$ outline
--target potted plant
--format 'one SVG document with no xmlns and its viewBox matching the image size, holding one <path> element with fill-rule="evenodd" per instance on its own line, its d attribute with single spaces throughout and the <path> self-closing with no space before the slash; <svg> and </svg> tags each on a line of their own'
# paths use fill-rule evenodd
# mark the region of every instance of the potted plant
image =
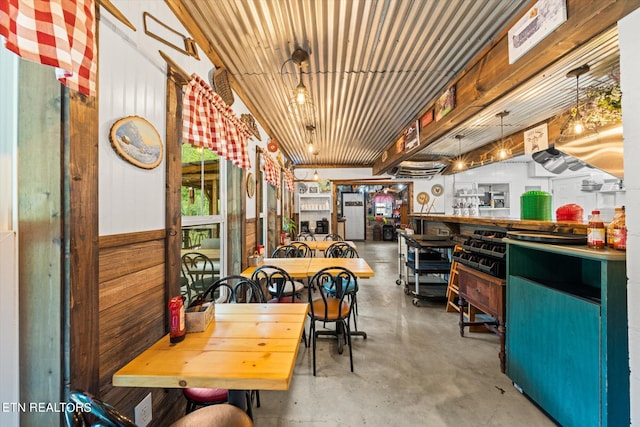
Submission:
<svg viewBox="0 0 640 427">
<path fill-rule="evenodd" d="M 284 216 L 282 222 L 281 244 L 288 244 L 291 240 L 294 235 L 295 237 L 297 226 L 295 222 L 292 218 Z"/>
</svg>

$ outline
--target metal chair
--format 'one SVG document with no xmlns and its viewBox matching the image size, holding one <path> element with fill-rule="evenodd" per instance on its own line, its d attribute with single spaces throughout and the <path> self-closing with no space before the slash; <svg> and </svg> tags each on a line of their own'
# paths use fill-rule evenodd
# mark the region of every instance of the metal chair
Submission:
<svg viewBox="0 0 640 427">
<path fill-rule="evenodd" d="M 323 240 L 326 241 L 343 241 L 344 239 L 338 234 L 333 233 L 325 236 Z"/>
<path fill-rule="evenodd" d="M 64 416 L 66 427 L 81 427 L 97 425 L 106 426 L 136 427 L 135 423 L 112 406 L 96 398 L 89 393 L 72 389 L 70 393 L 67 408 L 72 406 L 76 410 L 64 410 Z"/>
<path fill-rule="evenodd" d="M 291 302 L 289 303 L 302 302 L 300 294 L 305 286 L 300 282 L 294 281 L 284 269 L 273 265 L 262 265 L 255 270 L 252 275 L 251 280 L 258 284 L 267 296 L 267 293 L 273 297 L 267 302 Z"/>
<path fill-rule="evenodd" d="M 289 258 L 306 258 L 314 256 L 314 251 L 306 243 L 299 241 L 295 241 L 297 242 L 293 242 L 289 245 L 291 248 L 289 254 Z"/>
<path fill-rule="evenodd" d="M 297 241 L 316 241 L 316 239 L 314 235 L 306 232 L 305 232 L 298 234 L 298 236 L 296 238 Z"/>
<path fill-rule="evenodd" d="M 347 243 L 342 241 L 336 242 L 330 245 L 325 252 L 325 257 L 332 258 L 358 258 L 359 256 L 355 248 Z"/>
<path fill-rule="evenodd" d="M 189 283 L 187 287 L 188 293 L 188 301 L 192 300 L 193 294 L 197 295 L 203 293 L 207 290 L 210 285 L 215 281 L 215 277 L 218 271 L 215 266 L 212 260 L 206 256 L 198 252 L 189 252 L 182 255 L 182 276 L 188 279 Z"/>
<path fill-rule="evenodd" d="M 343 340 L 348 343 L 351 371 L 354 371 L 349 321 L 354 301 L 353 297 L 350 302 L 347 296 L 356 294 L 358 290 L 357 279 L 353 273 L 344 267 L 328 267 L 317 272 L 311 279 L 309 288 L 310 324 L 309 340 L 313 340 L 313 375 L 316 376 L 316 356 L 317 338 L 321 335 L 333 335 L 337 337 L 339 354 L 342 353 Z M 316 330 L 316 322 L 335 323 L 335 331 L 321 330 Z M 324 292 L 313 293 L 311 289 L 312 284 L 320 289 L 327 287 L 331 290 L 331 294 Z M 313 296 L 319 294 L 320 298 L 314 300 Z"/>
<path fill-rule="evenodd" d="M 303 242 L 292 242 L 291 244 L 287 245 L 280 246 L 273 251 L 270 258 L 294 258 L 311 257 L 313 256 L 313 252 L 307 244 Z"/>
</svg>

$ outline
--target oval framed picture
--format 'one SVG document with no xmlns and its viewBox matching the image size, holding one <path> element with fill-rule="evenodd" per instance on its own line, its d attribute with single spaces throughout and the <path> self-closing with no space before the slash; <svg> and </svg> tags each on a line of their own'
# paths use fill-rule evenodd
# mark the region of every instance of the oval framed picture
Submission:
<svg viewBox="0 0 640 427">
<path fill-rule="evenodd" d="M 111 143 L 115 151 L 125 160 L 138 167 L 145 169 L 152 169 L 158 166 L 162 162 L 163 156 L 163 146 L 161 137 L 153 125 L 143 118 L 138 116 L 129 116 L 118 120 L 113 124 L 110 130 L 109 137 Z"/>
<path fill-rule="evenodd" d="M 252 173 L 250 171 L 247 175 L 247 195 L 249 198 L 253 198 L 255 194 L 256 186 L 255 180 Z"/>
<path fill-rule="evenodd" d="M 432 186 L 431 191 L 433 195 L 437 197 L 441 195 L 443 192 L 443 186 L 439 184 L 436 184 Z"/>
</svg>

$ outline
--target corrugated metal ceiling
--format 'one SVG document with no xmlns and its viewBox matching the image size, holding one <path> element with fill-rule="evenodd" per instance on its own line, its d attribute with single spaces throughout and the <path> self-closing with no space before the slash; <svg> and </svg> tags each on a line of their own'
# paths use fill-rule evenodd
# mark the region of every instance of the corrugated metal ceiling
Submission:
<svg viewBox="0 0 640 427">
<path fill-rule="evenodd" d="M 263 125 L 296 165 L 330 165 L 351 166 L 372 164 L 390 144 L 398 138 L 400 132 L 442 93 L 447 86 L 496 36 L 530 2 L 526 0 L 446 0 L 352 0 L 294 0 L 260 1 L 238 0 L 183 0 L 180 4 L 193 18 L 209 41 L 211 46 L 262 119 Z M 303 82 L 310 89 L 314 107 L 309 117 L 301 120 L 289 110 L 289 101 L 299 78 L 291 54 L 298 46 L 310 52 L 309 65 L 303 68 Z M 308 138 L 312 138 L 319 154 L 313 155 L 307 151 Z M 315 131 L 307 132 L 307 125 L 315 125 Z"/>
</svg>

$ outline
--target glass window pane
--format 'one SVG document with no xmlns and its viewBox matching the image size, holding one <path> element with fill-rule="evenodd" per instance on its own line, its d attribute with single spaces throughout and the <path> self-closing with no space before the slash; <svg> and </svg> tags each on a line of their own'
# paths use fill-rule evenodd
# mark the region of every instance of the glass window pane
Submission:
<svg viewBox="0 0 640 427">
<path fill-rule="evenodd" d="M 220 157 L 208 149 L 196 148 L 189 144 L 183 144 L 182 149 L 182 197 L 181 210 L 182 216 L 190 216 L 219 215 L 221 211 L 220 198 Z"/>
</svg>

